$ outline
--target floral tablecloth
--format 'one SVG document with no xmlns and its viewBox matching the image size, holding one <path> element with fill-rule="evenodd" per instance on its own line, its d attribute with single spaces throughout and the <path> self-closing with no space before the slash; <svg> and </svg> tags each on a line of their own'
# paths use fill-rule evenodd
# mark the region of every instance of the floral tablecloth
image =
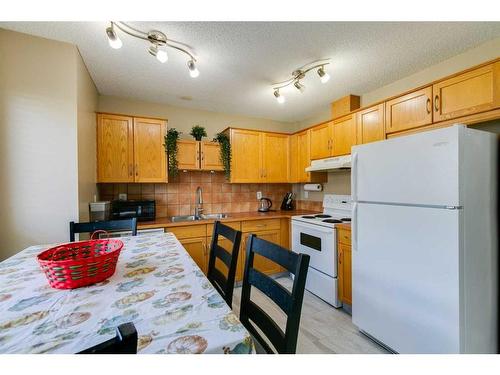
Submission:
<svg viewBox="0 0 500 375">
<path fill-rule="evenodd" d="M 115 336 L 115 327 L 126 322 L 133 322 L 139 334 L 138 353 L 255 353 L 253 341 L 243 326 L 173 234 L 161 233 L 132 237 L 120 238 L 124 243 L 115 274 L 106 281 L 87 287 L 71 290 L 57 290 L 50 287 L 36 260 L 36 255 L 49 246 L 33 246 L 0 263 L 0 353 L 75 353 L 109 339 Z"/>
</svg>

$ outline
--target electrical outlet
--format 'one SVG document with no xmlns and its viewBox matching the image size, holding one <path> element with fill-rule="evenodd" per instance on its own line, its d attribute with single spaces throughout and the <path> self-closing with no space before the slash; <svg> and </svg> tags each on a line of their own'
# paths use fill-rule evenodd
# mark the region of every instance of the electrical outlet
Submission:
<svg viewBox="0 0 500 375">
<path fill-rule="evenodd" d="M 304 198 L 307 198 L 305 199 L 309 198 L 309 192 L 308 191 L 304 191 Z"/>
<path fill-rule="evenodd" d="M 259 191 L 257 193 L 257 200 L 260 200 L 262 197 L 262 193 L 263 192 Z"/>
<path fill-rule="evenodd" d="M 119 200 L 123 201 L 127 200 L 127 194 L 123 193 L 121 195 L 120 193 L 118 197 L 119 199 Z"/>
</svg>

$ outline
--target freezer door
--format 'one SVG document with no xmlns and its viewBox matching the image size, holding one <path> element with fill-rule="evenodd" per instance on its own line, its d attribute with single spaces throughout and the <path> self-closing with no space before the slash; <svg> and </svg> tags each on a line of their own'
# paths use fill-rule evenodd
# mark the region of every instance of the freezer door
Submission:
<svg viewBox="0 0 500 375">
<path fill-rule="evenodd" d="M 352 170 L 352 195 L 354 201 L 375 202 L 384 202 L 421 205 L 452 206 L 460 206 L 459 197 L 459 133 L 464 130 L 461 125 L 448 128 L 421 133 L 353 147 Z"/>
<path fill-rule="evenodd" d="M 459 224 L 463 215 L 462 210 L 452 210 L 432 208 L 368 204 L 358 203 L 355 209 L 353 243 L 353 300 L 352 311 L 354 324 L 360 329 L 399 353 L 456 353 L 460 352 L 459 289 Z"/>
</svg>

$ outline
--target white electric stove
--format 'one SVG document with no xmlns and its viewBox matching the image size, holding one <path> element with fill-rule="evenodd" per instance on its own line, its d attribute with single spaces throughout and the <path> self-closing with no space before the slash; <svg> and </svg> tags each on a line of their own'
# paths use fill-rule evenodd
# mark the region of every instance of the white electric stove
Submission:
<svg viewBox="0 0 500 375">
<path fill-rule="evenodd" d="M 323 213 L 312 215 L 298 215 L 292 217 L 292 251 L 299 253 L 304 253 L 310 255 L 310 261 L 306 284 L 306 289 L 335 307 L 343 306 L 338 297 L 337 266 L 337 250 L 336 231 L 335 226 L 341 223 L 346 223 L 350 222 L 351 216 L 351 196 L 345 195 L 341 195 L 325 194 L 323 201 Z"/>
</svg>

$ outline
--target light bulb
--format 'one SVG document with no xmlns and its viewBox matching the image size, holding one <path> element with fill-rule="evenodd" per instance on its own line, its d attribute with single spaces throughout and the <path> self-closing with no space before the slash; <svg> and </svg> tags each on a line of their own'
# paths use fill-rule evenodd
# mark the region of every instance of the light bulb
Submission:
<svg viewBox="0 0 500 375">
<path fill-rule="evenodd" d="M 330 77 L 329 74 L 324 71 L 323 67 L 320 67 L 318 70 L 318 74 L 320 78 L 320 80 L 323 84 L 329 81 Z"/>
<path fill-rule="evenodd" d="M 278 103 L 283 104 L 285 101 L 285 97 L 281 95 L 280 96 L 279 89 L 276 89 L 274 92 L 274 96 L 275 96 L 278 102 Z"/>
<path fill-rule="evenodd" d="M 199 70 L 197 69 L 195 64 L 193 60 L 189 60 L 188 63 L 188 67 L 190 76 L 193 78 L 195 78 L 199 76 Z"/>
<path fill-rule="evenodd" d="M 115 32 L 113 26 L 111 26 L 106 29 L 106 33 L 108 38 L 108 42 L 111 48 L 112 47 L 114 49 L 118 49 L 122 47 L 123 43 L 122 42 Z"/>
<path fill-rule="evenodd" d="M 156 54 L 156 58 L 162 63 L 165 63 L 168 59 L 168 55 L 166 51 L 164 50 L 158 49 Z"/>
</svg>

